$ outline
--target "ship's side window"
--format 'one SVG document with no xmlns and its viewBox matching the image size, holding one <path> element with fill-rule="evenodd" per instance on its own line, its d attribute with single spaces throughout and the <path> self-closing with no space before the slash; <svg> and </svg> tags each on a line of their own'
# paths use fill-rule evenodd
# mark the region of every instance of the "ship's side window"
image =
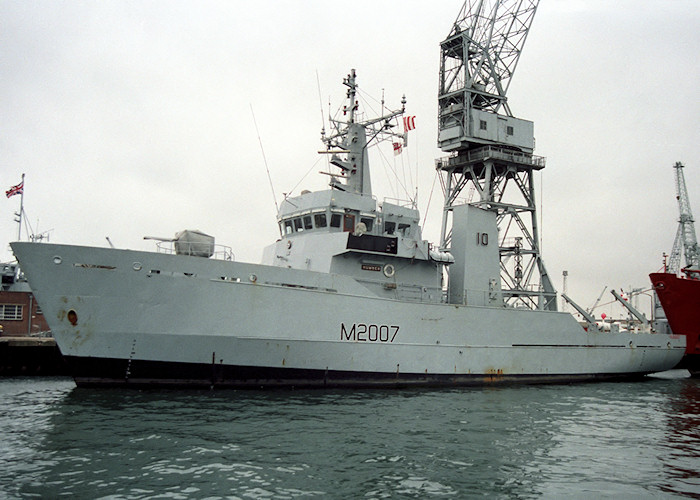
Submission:
<svg viewBox="0 0 700 500">
<path fill-rule="evenodd" d="M 295 231 L 300 232 L 304 230 L 301 218 L 297 218 L 295 219 L 294 220 L 294 227 Z"/>
<path fill-rule="evenodd" d="M 384 231 L 386 234 L 393 235 L 396 227 L 396 223 L 391 221 L 386 221 L 384 224 Z"/>
<path fill-rule="evenodd" d="M 325 227 L 327 226 L 326 215 L 325 213 L 321 213 L 319 214 L 315 214 L 314 217 L 314 222 L 316 227 L 318 228 Z"/>
<path fill-rule="evenodd" d="M 480 120 L 480 130 L 487 130 L 487 122 L 483 120 Z"/>
<path fill-rule="evenodd" d="M 310 215 L 308 215 L 303 217 L 303 225 L 304 229 L 308 230 L 313 228 L 312 221 L 312 219 Z"/>
<path fill-rule="evenodd" d="M 284 232 L 287 236 L 288 235 L 293 233 L 293 225 L 291 220 L 288 220 L 284 221 Z"/>
<path fill-rule="evenodd" d="M 334 212 L 331 216 L 331 224 L 330 222 L 331 227 L 335 227 L 338 228 L 341 226 L 341 222 L 342 218 L 341 214 L 335 213 Z"/>
<path fill-rule="evenodd" d="M 398 232 L 402 234 L 405 238 L 406 237 L 410 236 L 410 224 L 399 224 L 398 228 Z"/>
<path fill-rule="evenodd" d="M 361 218 L 360 221 L 365 224 L 366 228 L 368 232 L 371 232 L 372 230 L 374 219 L 364 217 L 366 218 Z"/>
</svg>

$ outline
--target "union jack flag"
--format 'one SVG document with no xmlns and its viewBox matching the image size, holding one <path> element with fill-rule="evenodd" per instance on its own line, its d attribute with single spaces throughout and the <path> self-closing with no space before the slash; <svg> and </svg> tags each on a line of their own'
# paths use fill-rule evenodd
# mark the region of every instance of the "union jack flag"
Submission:
<svg viewBox="0 0 700 500">
<path fill-rule="evenodd" d="M 23 194 L 23 190 L 24 180 L 20 183 L 12 187 L 8 190 L 6 192 L 6 197 L 9 198 L 17 194 Z"/>
</svg>

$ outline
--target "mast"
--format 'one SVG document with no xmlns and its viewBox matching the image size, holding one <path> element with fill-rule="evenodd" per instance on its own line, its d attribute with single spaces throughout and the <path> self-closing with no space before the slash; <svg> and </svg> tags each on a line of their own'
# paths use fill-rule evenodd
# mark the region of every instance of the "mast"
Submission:
<svg viewBox="0 0 700 500">
<path fill-rule="evenodd" d="M 390 129 L 394 127 L 392 119 L 404 113 L 406 100 L 404 95 L 401 102 L 402 106 L 400 110 L 390 111 L 384 115 L 373 119 L 359 120 L 359 101 L 357 96 L 358 86 L 356 80 L 356 72 L 354 68 L 342 82 L 348 88 L 347 92 L 348 104 L 343 107 L 343 119 L 329 118 L 333 132 L 327 138 L 322 132 L 322 139 L 328 149 L 322 153 L 331 154 L 330 163 L 341 170 L 340 175 L 332 175 L 331 186 L 336 189 L 365 196 L 372 196 L 371 182 L 367 149 L 368 145 L 375 139 L 379 140 L 389 137 L 404 137 Z"/>
<path fill-rule="evenodd" d="M 22 188 L 20 196 L 20 209 L 19 213 L 18 230 L 18 241 L 21 241 L 21 222 L 24 211 L 23 210 L 23 205 L 24 181 L 25 175 L 23 172 L 21 182 Z"/>
<path fill-rule="evenodd" d="M 25 175 L 23 172 L 19 186 L 20 187 L 18 191 L 20 195 L 20 208 L 19 212 L 15 212 L 16 219 L 15 220 L 18 224 L 18 232 L 17 241 L 21 241 L 22 218 L 24 214 L 23 207 L 23 203 L 24 183 Z"/>
</svg>

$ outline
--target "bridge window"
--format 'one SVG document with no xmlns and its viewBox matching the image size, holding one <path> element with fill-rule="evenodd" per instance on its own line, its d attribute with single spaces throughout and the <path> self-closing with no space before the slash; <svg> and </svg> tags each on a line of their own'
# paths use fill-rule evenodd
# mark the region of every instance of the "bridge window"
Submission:
<svg viewBox="0 0 700 500">
<path fill-rule="evenodd" d="M 334 212 L 331 216 L 331 224 L 330 222 L 331 227 L 335 227 L 338 228 L 341 226 L 341 222 L 342 218 L 341 214 L 335 213 Z"/>
<path fill-rule="evenodd" d="M 384 224 L 384 231 L 386 234 L 393 235 L 395 231 L 396 225 L 396 223 L 391 221 L 386 221 Z"/>
<path fill-rule="evenodd" d="M 312 219 L 310 215 L 308 215 L 303 217 L 303 225 L 304 229 L 309 230 L 313 228 L 312 221 Z"/>
<path fill-rule="evenodd" d="M 288 235 L 293 233 L 293 224 L 291 220 L 285 220 L 284 223 L 284 234 Z"/>
<path fill-rule="evenodd" d="M 316 227 L 319 228 L 325 227 L 327 226 L 326 215 L 325 213 L 321 213 L 319 214 L 315 214 L 314 217 L 314 222 Z"/>
<path fill-rule="evenodd" d="M 304 230 L 301 218 L 298 218 L 294 219 L 294 227 L 295 231 L 300 232 L 301 232 Z"/>
<path fill-rule="evenodd" d="M 364 223 L 366 227 L 367 231 L 371 232 L 372 230 L 374 219 L 372 218 L 365 217 L 360 219 L 362 223 Z"/>
</svg>

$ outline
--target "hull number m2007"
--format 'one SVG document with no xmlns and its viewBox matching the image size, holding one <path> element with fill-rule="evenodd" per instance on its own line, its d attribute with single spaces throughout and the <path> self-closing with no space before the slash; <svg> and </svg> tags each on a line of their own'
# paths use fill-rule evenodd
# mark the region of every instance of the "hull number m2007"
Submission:
<svg viewBox="0 0 700 500">
<path fill-rule="evenodd" d="M 384 325 L 356 323 L 347 326 L 341 322 L 340 337 L 341 341 L 376 342 L 390 343 L 394 341 L 399 330 L 399 326 L 393 325 Z"/>
</svg>

